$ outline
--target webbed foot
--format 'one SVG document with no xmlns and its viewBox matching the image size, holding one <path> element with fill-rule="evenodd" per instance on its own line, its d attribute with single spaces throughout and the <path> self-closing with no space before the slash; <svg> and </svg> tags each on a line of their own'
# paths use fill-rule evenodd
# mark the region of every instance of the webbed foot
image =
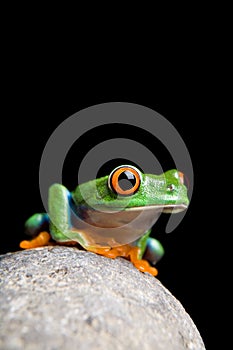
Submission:
<svg viewBox="0 0 233 350">
<path fill-rule="evenodd" d="M 45 231 L 43 231 L 39 233 L 39 235 L 31 240 L 25 240 L 20 242 L 20 248 L 25 249 L 29 249 L 39 247 L 46 246 L 50 244 L 49 242 L 51 237 L 49 233 Z"/>
<path fill-rule="evenodd" d="M 155 276 L 158 274 L 158 270 L 150 265 L 147 260 L 142 259 L 138 259 L 139 254 L 140 252 L 140 248 L 136 247 L 132 247 L 129 253 L 130 260 L 137 269 L 142 272 L 147 272 L 154 276 Z"/>
<path fill-rule="evenodd" d="M 89 248 L 88 246 L 87 250 L 106 257 L 114 259 L 114 258 L 119 257 L 128 257 L 129 252 L 131 248 L 131 246 L 127 245 L 121 245 L 123 246 L 112 247 L 114 248 L 108 247 L 97 247 Z"/>
<path fill-rule="evenodd" d="M 103 248 L 88 248 L 88 251 L 90 251 L 103 256 L 114 259 L 114 258 L 119 257 L 129 258 L 129 259 L 132 263 L 139 271 L 143 272 L 147 272 L 154 276 L 158 275 L 158 270 L 155 268 L 150 266 L 150 265 L 147 261 L 142 259 L 138 259 L 139 254 L 140 250 L 138 247 L 133 247 L 129 245 L 125 245 L 121 246 L 111 248 L 109 247 Z"/>
</svg>

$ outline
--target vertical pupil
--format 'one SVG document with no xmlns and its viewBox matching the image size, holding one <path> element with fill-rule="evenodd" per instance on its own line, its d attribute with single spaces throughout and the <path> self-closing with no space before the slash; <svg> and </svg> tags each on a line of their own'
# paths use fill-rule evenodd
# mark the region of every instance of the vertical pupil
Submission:
<svg viewBox="0 0 233 350">
<path fill-rule="evenodd" d="M 136 183 L 136 179 L 134 174 L 129 171 L 125 171 L 121 173 L 118 178 L 118 183 L 122 190 L 124 190 L 124 191 L 132 189 L 135 185 Z"/>
</svg>

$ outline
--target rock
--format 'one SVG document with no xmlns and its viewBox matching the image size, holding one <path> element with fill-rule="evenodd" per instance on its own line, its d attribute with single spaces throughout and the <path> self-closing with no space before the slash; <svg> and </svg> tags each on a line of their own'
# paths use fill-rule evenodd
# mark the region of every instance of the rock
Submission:
<svg viewBox="0 0 233 350">
<path fill-rule="evenodd" d="M 56 246 L 46 247 L 6 254 L 0 257 L 0 320 L 1 324 L 0 337 L 0 349 L 6 350 L 71 349 L 121 349 L 160 350 L 205 349 L 203 342 L 195 325 L 180 303 L 157 279 L 148 274 L 141 273 L 128 261 L 122 258 L 118 258 L 114 260 L 88 252 L 69 247 Z"/>
</svg>

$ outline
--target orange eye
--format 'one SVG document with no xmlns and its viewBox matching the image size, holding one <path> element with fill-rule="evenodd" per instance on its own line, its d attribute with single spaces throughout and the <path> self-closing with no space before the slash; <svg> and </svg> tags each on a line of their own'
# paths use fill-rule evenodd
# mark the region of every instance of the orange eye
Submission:
<svg viewBox="0 0 233 350">
<path fill-rule="evenodd" d="M 108 183 L 111 190 L 120 195 L 127 196 L 132 195 L 138 191 L 141 181 L 141 176 L 139 172 L 136 168 L 129 166 L 120 166 L 113 170 L 109 177 Z"/>
</svg>

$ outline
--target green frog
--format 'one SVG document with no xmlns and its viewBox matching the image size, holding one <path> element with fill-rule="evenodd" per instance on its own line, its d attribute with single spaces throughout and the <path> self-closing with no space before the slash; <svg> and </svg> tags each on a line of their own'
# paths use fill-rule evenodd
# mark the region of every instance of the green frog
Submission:
<svg viewBox="0 0 233 350">
<path fill-rule="evenodd" d="M 161 213 L 176 213 L 184 210 L 188 207 L 189 201 L 183 173 L 175 169 L 169 170 L 159 175 L 145 174 L 135 167 L 130 165 L 121 165 L 114 169 L 109 175 L 80 184 L 73 192 L 68 191 L 66 187 L 60 184 L 54 184 L 49 188 L 48 205 L 48 213 L 36 213 L 25 222 L 26 232 L 35 238 L 28 240 L 22 241 L 19 246 L 24 249 L 55 244 L 78 245 L 89 251 L 111 258 L 115 258 L 119 256 L 126 258 L 131 261 L 138 270 L 149 273 L 156 277 L 158 270 L 154 267 L 164 254 L 164 250 L 160 242 L 154 238 L 150 237 L 151 228 L 158 219 Z"/>
</svg>

